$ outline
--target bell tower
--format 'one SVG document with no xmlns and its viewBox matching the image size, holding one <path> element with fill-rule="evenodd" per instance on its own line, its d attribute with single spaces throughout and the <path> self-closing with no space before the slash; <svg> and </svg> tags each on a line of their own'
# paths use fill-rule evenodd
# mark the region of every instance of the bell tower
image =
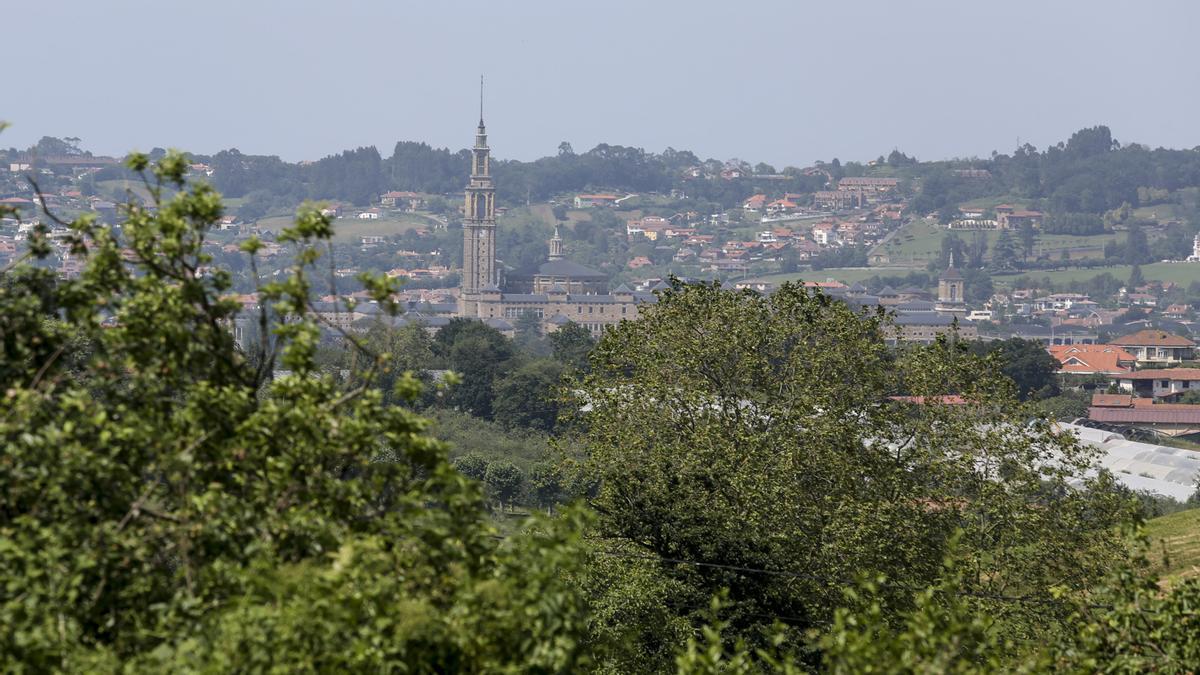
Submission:
<svg viewBox="0 0 1200 675">
<path fill-rule="evenodd" d="M 960 315 L 965 315 L 966 307 L 964 295 L 965 287 L 965 280 L 962 274 L 955 268 L 953 252 L 950 253 L 948 268 L 939 278 L 938 289 L 938 299 L 935 309 L 940 313 L 946 313 Z"/>
<path fill-rule="evenodd" d="M 495 264 L 495 190 L 490 171 L 490 149 L 487 144 L 487 135 L 483 117 L 483 80 L 481 76 L 480 89 L 480 118 L 472 151 L 472 163 L 471 174 L 465 192 L 463 228 L 464 240 L 461 294 L 465 298 L 497 283 Z M 475 312 L 463 311 L 470 316 Z M 466 311 L 468 303 L 463 303 Z"/>
<path fill-rule="evenodd" d="M 554 235 L 549 241 L 549 252 L 548 261 L 555 261 L 563 259 L 563 242 L 560 230 L 560 226 L 556 223 L 554 230 Z"/>
</svg>

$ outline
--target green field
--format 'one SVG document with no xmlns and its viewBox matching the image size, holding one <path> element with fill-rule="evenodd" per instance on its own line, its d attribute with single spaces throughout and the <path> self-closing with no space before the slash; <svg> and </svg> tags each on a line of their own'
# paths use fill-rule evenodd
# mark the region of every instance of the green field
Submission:
<svg viewBox="0 0 1200 675">
<path fill-rule="evenodd" d="M 1031 270 L 1020 274 L 994 275 L 992 280 L 1000 285 L 1010 285 L 1013 280 L 1022 276 L 1027 276 L 1039 281 L 1048 277 L 1052 283 L 1057 284 L 1086 280 L 1104 273 L 1108 273 L 1121 280 L 1127 280 L 1133 268 L 1128 265 L 1119 265 L 1084 269 L 1071 269 L 1043 271 L 1039 270 Z M 1194 281 L 1200 281 L 1200 263 L 1155 263 L 1141 266 L 1143 277 L 1148 281 L 1172 282 L 1186 286 Z"/>
<path fill-rule="evenodd" d="M 952 231 L 929 219 L 918 219 L 906 224 L 885 244 L 875 249 L 870 253 L 886 253 L 894 264 L 921 264 L 937 257 L 940 253 L 942 240 L 945 235 L 952 232 L 965 241 L 972 241 L 976 231 Z M 1037 257 L 1043 253 L 1057 259 L 1063 249 L 1073 249 L 1072 258 L 1102 257 L 1104 246 L 1119 235 L 1111 233 L 1087 236 L 1044 234 L 1038 233 L 1034 247 L 1033 256 Z M 990 251 L 1001 234 L 998 230 L 981 232 L 987 239 Z"/>
<path fill-rule="evenodd" d="M 149 192 L 141 180 L 105 180 L 96 182 L 97 191 L 111 200 L 118 203 L 127 201 L 130 191 L 140 199 L 148 201 L 151 197 Z M 164 187 L 163 192 L 164 198 L 168 198 L 174 194 L 174 190 Z"/>
<path fill-rule="evenodd" d="M 1200 508 L 1171 514 L 1150 520 L 1146 523 L 1146 533 L 1151 543 L 1149 554 L 1150 558 L 1156 565 L 1157 569 L 1165 578 L 1180 579 L 1200 575 Z"/>
<path fill-rule="evenodd" d="M 334 229 L 334 241 L 341 243 L 350 243 L 357 242 L 361 236 L 391 235 L 415 228 L 429 228 L 433 222 L 416 214 L 403 214 L 398 216 L 387 216 L 374 220 L 363 220 L 356 218 L 339 218 L 333 221 Z M 293 215 L 280 215 L 259 219 L 255 225 L 261 229 L 277 232 L 294 222 Z"/>
</svg>

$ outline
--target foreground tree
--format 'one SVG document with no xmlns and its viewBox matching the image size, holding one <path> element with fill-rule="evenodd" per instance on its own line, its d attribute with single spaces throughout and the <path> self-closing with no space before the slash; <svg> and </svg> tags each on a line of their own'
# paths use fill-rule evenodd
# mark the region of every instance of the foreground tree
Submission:
<svg viewBox="0 0 1200 675">
<path fill-rule="evenodd" d="M 445 448 L 426 434 L 426 423 L 401 406 L 386 405 L 371 376 L 389 364 L 376 356 L 350 391 L 314 367 L 319 326 L 309 310 L 309 270 L 332 231 L 330 222 L 310 208 L 279 238 L 296 248 L 296 263 L 287 279 L 261 285 L 263 339 L 251 358 L 235 346 L 230 327 L 239 305 L 222 297 L 230 285 L 226 274 L 202 275 L 204 237 L 221 215 L 221 197 L 203 184 L 185 184 L 186 160 L 173 152 L 151 168 L 144 156 L 132 155 L 129 167 L 146 175 L 157 210 L 128 204 L 120 234 L 85 217 L 69 224 L 74 252 L 88 259 L 80 279 L 61 282 L 46 270 L 24 262 L 5 271 L 0 284 L 0 376 L 6 393 L 0 402 L 0 570 L 0 661 L 17 670 L 93 672 L 118 669 L 177 671 L 568 671 L 582 662 L 583 600 L 560 576 L 576 564 L 575 526 L 545 526 L 500 543 L 494 538 L 478 487 L 451 469 Z M 393 289 L 382 279 L 365 278 L 376 299 L 386 306 Z M 33 238 L 34 256 L 48 252 L 44 227 Z M 406 376 L 396 385 L 412 396 L 416 381 Z M 276 362 L 290 373 L 273 378 Z M 349 348 L 367 348 L 349 335 Z M 167 186 L 179 194 L 163 200 Z"/>
<path fill-rule="evenodd" d="M 998 372 L 997 361 L 973 356 L 958 342 L 894 351 L 882 339 L 890 329 L 885 316 L 857 314 L 845 303 L 787 284 L 769 297 L 677 283 L 637 320 L 608 331 L 592 354 L 592 373 L 577 384 L 586 452 L 581 472 L 599 487 L 593 502 L 600 516 L 598 536 L 630 554 L 659 557 L 662 571 L 687 589 L 675 595 L 678 614 L 687 615 L 727 588 L 731 630 L 748 639 L 760 638 L 774 617 L 786 617 L 796 629 L 824 627 L 842 601 L 841 590 L 863 574 L 883 574 L 891 581 L 879 591 L 889 612 L 911 606 L 915 592 L 937 582 L 952 533 L 961 532 L 956 555 L 971 573 L 963 583 L 975 603 L 988 609 L 1007 635 L 1025 638 L 1061 629 L 1067 612 L 994 600 L 1010 596 L 1050 597 L 1052 592 L 1081 592 L 1093 586 L 1126 549 L 1115 527 L 1132 507 L 1104 475 L 1084 479 L 1092 455 L 1017 400 L 1012 383 Z"/>
</svg>

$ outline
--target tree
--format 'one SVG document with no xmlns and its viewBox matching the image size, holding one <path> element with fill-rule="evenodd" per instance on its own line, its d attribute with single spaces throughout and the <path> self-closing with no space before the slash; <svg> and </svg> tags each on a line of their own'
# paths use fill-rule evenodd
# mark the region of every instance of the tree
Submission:
<svg viewBox="0 0 1200 675">
<path fill-rule="evenodd" d="M 546 359 L 540 359 L 527 364 L 496 381 L 493 414 L 495 420 L 509 427 L 527 428 L 548 432 L 554 428 L 558 417 L 558 389 L 563 367 L 557 362 Z"/>
<path fill-rule="evenodd" d="M 1131 271 L 1127 284 L 1131 289 L 1135 289 L 1145 284 L 1145 280 L 1140 265 L 1134 264 Z"/>
<path fill-rule="evenodd" d="M 552 345 L 553 357 L 565 366 L 581 371 L 587 370 L 588 364 L 588 356 L 595 344 L 595 340 L 587 329 L 576 323 L 570 322 L 563 325 L 549 335 L 549 339 Z"/>
<path fill-rule="evenodd" d="M 545 461 L 534 464 L 531 468 L 527 480 L 531 496 L 535 505 L 542 508 L 551 508 L 562 502 L 566 494 L 563 475 L 560 469 L 553 462 Z"/>
<path fill-rule="evenodd" d="M 646 555 L 660 556 L 662 572 L 689 589 L 678 596 L 696 600 L 727 588 L 734 634 L 751 641 L 768 625 L 762 615 L 794 617 L 797 630 L 831 621 L 846 579 L 879 573 L 895 581 L 883 591 L 890 612 L 910 604 L 905 588 L 924 587 L 938 576 L 954 529 L 964 530 L 956 554 L 971 571 L 970 592 L 1051 597 L 1051 588 L 1089 589 L 1126 550 L 1114 527 L 1131 509 L 1105 474 L 1086 479 L 1091 453 L 1017 401 L 1014 388 L 991 361 L 972 356 L 960 341 L 894 351 L 885 346 L 886 318 L 859 314 L 844 303 L 788 283 L 769 296 L 677 282 L 637 318 L 606 332 L 592 355 L 593 371 L 568 389 L 577 393 L 587 455 L 581 471 L 597 485 L 598 536 Z M 1062 617 L 1024 615 L 1005 610 L 1006 631 L 1065 631 Z M 890 396 L 924 397 L 925 405 L 895 402 Z M 942 405 L 940 396 L 959 395 L 968 405 Z M 1093 481 L 1081 491 L 1067 486 L 1075 480 Z M 1064 461 L 1046 465 L 1047 452 Z"/>
<path fill-rule="evenodd" d="M 1056 378 L 1059 363 L 1038 341 L 1016 338 L 986 342 L 975 342 L 971 344 L 971 351 L 982 356 L 992 355 L 996 358 L 999 370 L 1014 382 L 1018 394 L 1023 401 L 1031 397 L 1045 398 L 1059 394 Z"/>
<path fill-rule="evenodd" d="M 1002 230 L 999 235 L 993 249 L 991 259 L 992 267 L 997 270 L 1008 270 L 1015 269 L 1018 265 L 1018 254 L 1016 246 L 1011 234 L 1008 230 Z"/>
<path fill-rule="evenodd" d="M 315 264 L 333 232 L 330 221 L 308 208 L 279 237 L 297 247 L 297 265 L 288 276 L 260 286 L 268 332 L 276 336 L 251 357 L 236 348 L 230 328 L 241 307 L 228 298 L 228 274 L 198 275 L 207 235 L 221 217 L 221 197 L 204 183 L 185 183 L 186 159 L 170 152 L 151 168 L 145 155 L 130 155 L 130 169 L 147 175 L 155 210 L 131 204 L 120 232 L 84 217 L 70 224 L 71 244 L 87 260 L 81 278 L 59 281 L 50 270 L 22 261 L 3 272 L 0 294 L 0 373 L 8 393 L 0 403 L 0 533 L 0 564 L 7 582 L 0 590 L 0 659 L 10 668 L 37 672 L 412 671 L 574 671 L 582 667 L 586 613 L 578 589 L 564 578 L 579 566 L 579 515 L 495 541 L 478 488 L 452 469 L 444 446 L 426 435 L 426 423 L 404 407 L 388 405 L 371 380 L 349 389 L 315 368 L 318 322 L 307 310 Z M 366 278 L 370 296 L 385 307 L 397 288 L 383 276 Z M 34 257 L 47 255 L 44 226 L 34 233 Z M 369 350 L 354 334 L 345 335 L 350 349 Z M 167 200 L 159 183 L 179 192 Z M 244 247 L 251 256 L 259 244 L 252 238 Z"/>
<path fill-rule="evenodd" d="M 503 511 L 505 502 L 511 503 L 512 499 L 519 493 L 524 481 L 524 473 L 512 463 L 507 461 L 498 461 L 489 464 L 484 477 L 484 482 L 487 486 L 491 495 L 497 500 L 501 511 Z"/>
<path fill-rule="evenodd" d="M 454 318 L 436 334 L 432 346 L 435 355 L 443 359 L 450 369 L 462 375 L 462 381 L 451 388 L 446 397 L 447 404 L 486 419 L 491 419 L 495 380 L 506 367 L 507 362 L 515 356 L 512 342 L 498 331 L 477 320 Z"/>
<path fill-rule="evenodd" d="M 514 331 L 513 343 L 515 347 L 524 354 L 537 357 L 546 356 L 550 354 L 550 346 L 541 334 L 541 318 L 534 313 L 530 311 L 522 313 L 513 323 Z"/>
<path fill-rule="evenodd" d="M 1027 220 L 1023 220 L 1019 230 L 1019 235 L 1021 243 L 1022 260 L 1025 261 L 1032 255 L 1036 242 L 1036 231 L 1032 223 Z"/>
<path fill-rule="evenodd" d="M 454 468 L 461 474 L 466 477 L 476 481 L 483 482 L 490 463 L 483 456 L 473 453 L 457 457 L 453 462 Z"/>
<path fill-rule="evenodd" d="M 1127 234 L 1124 250 L 1125 263 L 1133 265 L 1151 261 L 1150 249 L 1146 235 L 1141 226 L 1135 223 L 1130 225 Z"/>
</svg>

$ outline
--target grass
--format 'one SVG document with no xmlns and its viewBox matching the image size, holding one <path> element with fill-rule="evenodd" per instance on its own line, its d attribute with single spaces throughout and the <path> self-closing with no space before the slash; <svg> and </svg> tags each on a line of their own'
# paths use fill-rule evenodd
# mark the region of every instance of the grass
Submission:
<svg viewBox="0 0 1200 675">
<path fill-rule="evenodd" d="M 96 183 L 97 190 L 114 202 L 124 202 L 127 198 L 127 193 L 131 192 L 140 199 L 150 201 L 150 194 L 141 180 L 122 180 L 104 180 Z M 174 190 L 164 186 L 163 191 L 164 198 L 168 198 L 174 194 Z"/>
<path fill-rule="evenodd" d="M 1151 519 L 1146 524 L 1146 533 L 1151 543 L 1149 555 L 1157 570 L 1165 578 L 1171 580 L 1179 580 L 1200 575 L 1200 509 L 1193 509 Z"/>
<path fill-rule="evenodd" d="M 886 253 L 894 264 L 921 264 L 937 257 L 941 250 L 941 241 L 946 234 L 952 232 L 931 219 L 916 219 L 905 225 L 884 245 L 875 249 L 871 253 Z M 1056 259 L 1062 249 L 1073 249 L 1072 258 L 1102 257 L 1104 246 L 1119 235 L 1112 233 L 1084 236 L 1048 234 L 1039 233 L 1034 246 L 1034 257 L 1045 253 Z M 983 232 L 987 239 L 990 252 L 1001 233 L 993 230 Z M 954 231 L 963 241 L 971 242 L 976 233 L 972 231 Z M 1012 236 L 1016 239 L 1018 234 L 1013 231 Z"/>
<path fill-rule="evenodd" d="M 396 216 L 385 216 L 375 220 L 364 220 L 356 218 L 341 218 L 334 220 L 334 241 L 340 243 L 357 243 L 362 236 L 391 235 L 411 229 L 432 226 L 432 221 L 415 214 L 403 214 Z M 284 215 L 272 216 L 258 220 L 256 224 L 259 228 L 276 232 L 294 223 L 294 215 Z"/>
<path fill-rule="evenodd" d="M 1062 284 L 1090 279 L 1104 273 L 1108 273 L 1123 281 L 1129 278 L 1133 266 L 1125 265 L 1081 269 L 1070 269 L 1045 271 L 1032 270 L 1019 274 L 993 276 L 993 281 L 1002 285 L 1011 285 L 1016 278 L 1026 276 L 1039 281 L 1047 277 L 1053 284 Z M 1148 281 L 1172 282 L 1186 286 L 1194 281 L 1200 281 L 1200 263 L 1155 263 L 1141 266 L 1143 277 Z"/>
</svg>

